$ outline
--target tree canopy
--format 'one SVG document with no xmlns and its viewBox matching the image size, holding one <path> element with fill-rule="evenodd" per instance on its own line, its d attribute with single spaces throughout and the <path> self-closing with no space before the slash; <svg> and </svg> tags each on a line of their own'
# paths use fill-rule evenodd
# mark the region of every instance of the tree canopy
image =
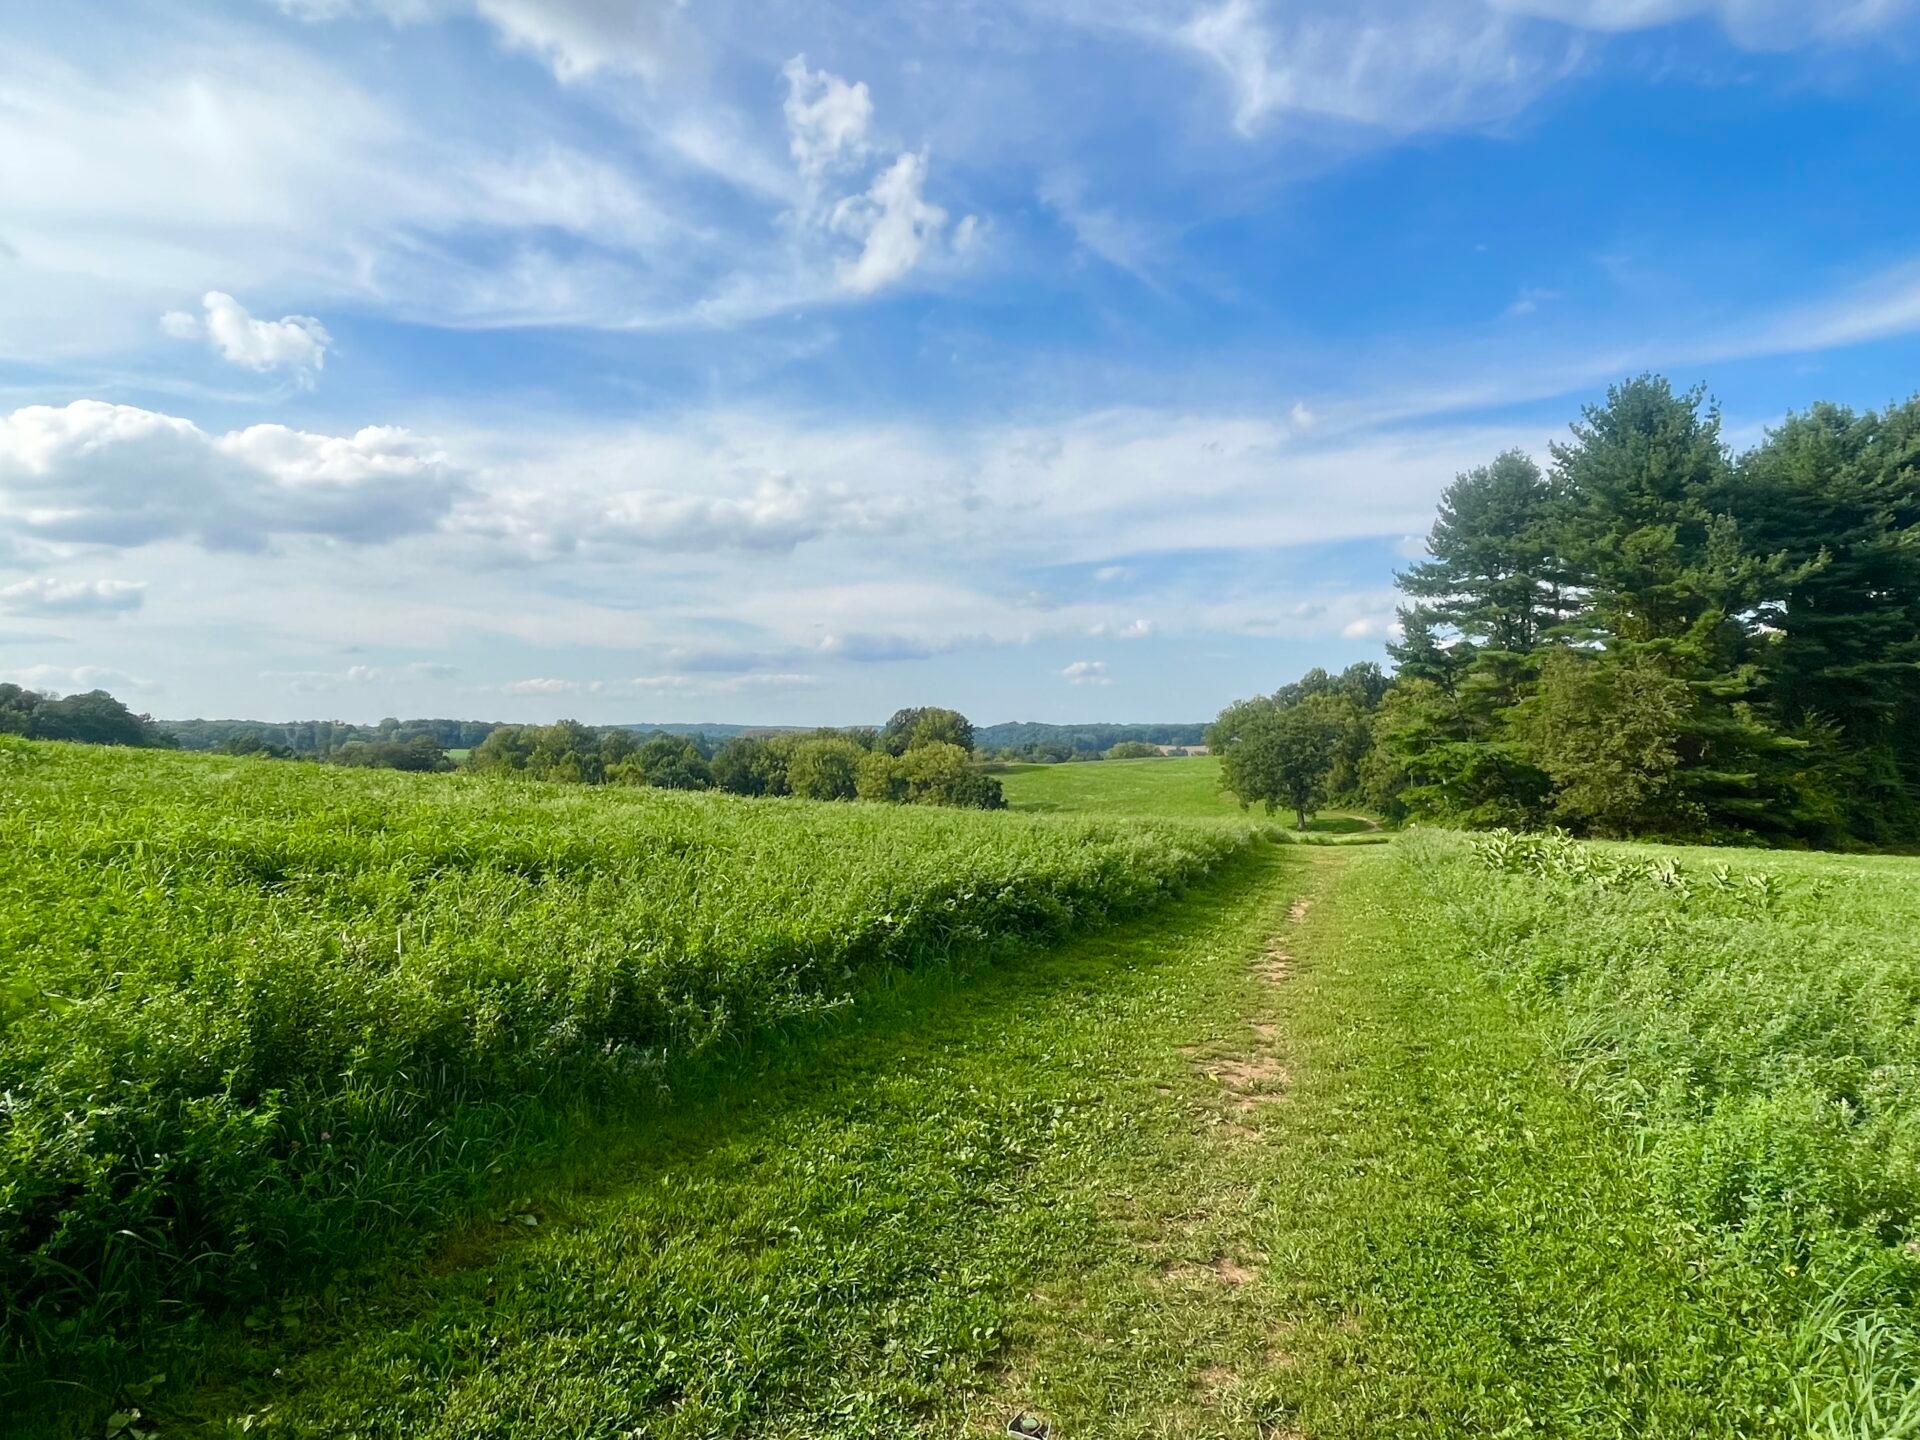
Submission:
<svg viewBox="0 0 1920 1440">
<path fill-rule="evenodd" d="M 1604 402 L 1586 407 L 1545 468 L 1516 451 L 1460 475 L 1444 492 L 1423 559 L 1402 573 L 1401 631 L 1389 645 L 1394 677 L 1311 673 L 1267 696 L 1228 708 L 1212 730 L 1230 787 L 1250 802 L 1327 793 L 1403 818 L 1470 826 L 1558 824 L 1591 834 L 1911 845 L 1920 838 L 1920 399 L 1865 414 L 1825 403 L 1790 416 L 1744 456 L 1730 454 L 1704 391 L 1676 391 L 1663 377 L 1640 376 L 1611 387 Z M 1351 706 L 1325 749 L 1296 711 L 1325 696 Z"/>
</svg>

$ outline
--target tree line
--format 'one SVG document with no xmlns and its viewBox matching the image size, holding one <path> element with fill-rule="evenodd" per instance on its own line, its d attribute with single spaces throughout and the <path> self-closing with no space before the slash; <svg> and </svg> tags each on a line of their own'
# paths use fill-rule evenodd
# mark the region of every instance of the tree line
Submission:
<svg viewBox="0 0 1920 1440">
<path fill-rule="evenodd" d="M 1587 407 L 1544 467 L 1517 450 L 1461 475 L 1445 490 L 1423 559 L 1400 575 L 1402 636 L 1389 646 L 1394 677 L 1366 665 L 1228 707 L 1210 730 L 1229 787 L 1245 801 L 1292 809 L 1300 821 L 1329 799 L 1353 800 L 1389 817 L 1472 827 L 1553 825 L 1592 835 L 1882 846 L 1920 843 L 1920 398 L 1879 412 L 1821 403 L 1789 417 L 1746 454 L 1731 454 L 1714 404 L 1651 374 L 1611 387 L 1604 403 Z"/>
<path fill-rule="evenodd" d="M 0 682 L 0 734 L 14 734 L 29 738 L 152 748 L 172 748 L 178 744 L 171 733 L 146 714 L 137 714 L 106 691 L 97 689 L 61 697 L 31 690 L 10 682 Z"/>
<path fill-rule="evenodd" d="M 735 736 L 713 745 L 691 736 L 657 733 L 643 740 L 625 728 L 595 729 L 571 720 L 545 726 L 497 726 L 471 753 L 465 765 L 477 773 L 523 773 L 535 778 L 583 784 L 634 784 L 685 790 L 716 790 L 744 796 L 789 796 L 822 801 L 859 800 L 1000 809 L 1006 805 L 999 782 L 976 766 L 974 726 L 960 712 L 936 707 L 902 708 L 881 728 L 824 729 Z"/>
</svg>

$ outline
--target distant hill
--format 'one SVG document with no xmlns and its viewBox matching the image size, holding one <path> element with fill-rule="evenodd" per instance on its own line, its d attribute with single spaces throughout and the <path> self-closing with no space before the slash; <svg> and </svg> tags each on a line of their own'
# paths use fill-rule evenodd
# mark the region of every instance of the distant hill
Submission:
<svg viewBox="0 0 1920 1440">
<path fill-rule="evenodd" d="M 976 728 L 976 748 L 989 753 L 1008 749 L 1037 752 L 1051 751 L 1078 754 L 1098 754 L 1119 743 L 1130 741 L 1159 745 L 1196 746 L 1204 743 L 1206 723 L 1072 724 L 1052 724 L 1041 722 L 1009 722 Z"/>
</svg>

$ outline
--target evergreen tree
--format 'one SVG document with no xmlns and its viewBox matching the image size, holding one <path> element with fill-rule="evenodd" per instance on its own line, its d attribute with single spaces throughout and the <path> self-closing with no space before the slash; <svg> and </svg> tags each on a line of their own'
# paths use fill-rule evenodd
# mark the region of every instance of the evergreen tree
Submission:
<svg viewBox="0 0 1920 1440">
<path fill-rule="evenodd" d="M 1537 463 L 1516 449 L 1457 477 L 1444 493 L 1427 544 L 1430 557 L 1399 575 L 1400 588 L 1423 603 L 1415 609 L 1426 626 L 1448 628 L 1475 646 L 1523 654 L 1539 643 L 1546 630 L 1561 618 L 1562 596 L 1553 548 L 1555 537 L 1550 486 Z"/>
<path fill-rule="evenodd" d="M 1911 838 L 1920 828 L 1920 633 L 1920 399 L 1878 415 L 1823 404 L 1789 418 L 1741 462 L 1732 495 L 1743 535 L 1754 548 L 1780 557 L 1771 588 L 1756 614 L 1771 638 L 1762 656 L 1768 697 L 1783 724 L 1806 729 L 1817 746 L 1826 740 L 1838 779 L 1855 796 L 1856 832 L 1869 839 Z"/>
<path fill-rule="evenodd" d="M 1733 471 L 1720 439 L 1718 414 L 1699 389 L 1677 395 L 1663 377 L 1643 376 L 1610 388 L 1605 405 L 1587 407 L 1571 442 L 1553 446 L 1558 548 L 1583 597 L 1574 631 L 1624 662 L 1653 664 L 1690 687 L 1694 702 L 1676 731 L 1675 807 L 1724 828 L 1766 830 L 1785 823 L 1784 775 L 1797 742 L 1779 733 L 1751 704 L 1757 685 L 1751 611 L 1784 562 L 1755 555 L 1743 545 L 1735 518 L 1724 511 Z"/>
</svg>

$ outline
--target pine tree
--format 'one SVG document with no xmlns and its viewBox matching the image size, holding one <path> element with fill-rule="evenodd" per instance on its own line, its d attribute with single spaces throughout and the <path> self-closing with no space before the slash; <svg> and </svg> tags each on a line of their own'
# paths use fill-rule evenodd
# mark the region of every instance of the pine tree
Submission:
<svg viewBox="0 0 1920 1440">
<path fill-rule="evenodd" d="M 1425 625 L 1449 628 L 1474 646 L 1522 654 L 1532 649 L 1561 617 L 1561 589 L 1553 551 L 1555 537 L 1550 486 L 1536 463 L 1520 450 L 1504 452 L 1491 463 L 1459 475 L 1444 493 L 1427 544 L 1430 557 L 1397 576 L 1401 590 L 1423 602 L 1416 610 Z"/>
<path fill-rule="evenodd" d="M 1553 446 L 1558 549 L 1583 594 L 1570 631 L 1625 663 L 1652 663 L 1691 687 L 1695 704 L 1678 729 L 1675 805 L 1705 816 L 1713 825 L 1744 830 L 1791 828 L 1785 769 L 1798 743 L 1781 735 L 1753 705 L 1758 685 L 1752 611 L 1784 562 L 1751 553 L 1726 505 L 1734 471 L 1720 438 L 1719 414 L 1698 389 L 1677 395 L 1663 377 L 1643 376 L 1610 388 L 1605 405 L 1587 407 L 1569 442 Z"/>
<path fill-rule="evenodd" d="M 1830 729 L 1841 773 L 1853 794 L 1857 833 L 1872 839 L 1907 838 L 1920 830 L 1920 610 L 1920 399 L 1880 414 L 1822 404 L 1789 418 L 1741 462 L 1732 504 L 1751 547 L 1779 555 L 1781 562 L 1756 616 L 1771 637 L 1762 660 L 1769 699 L 1785 725 Z"/>
</svg>

